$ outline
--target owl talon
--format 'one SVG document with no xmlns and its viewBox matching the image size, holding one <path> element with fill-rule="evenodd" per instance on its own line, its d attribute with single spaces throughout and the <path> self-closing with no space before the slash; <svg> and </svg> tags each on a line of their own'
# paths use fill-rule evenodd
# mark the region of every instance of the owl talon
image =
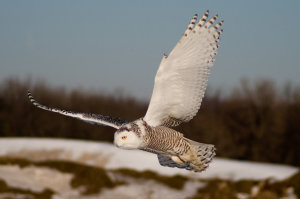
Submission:
<svg viewBox="0 0 300 199">
<path fill-rule="evenodd" d="M 171 158 L 174 162 L 178 164 L 183 165 L 186 163 L 184 162 L 177 156 L 172 156 Z"/>
</svg>

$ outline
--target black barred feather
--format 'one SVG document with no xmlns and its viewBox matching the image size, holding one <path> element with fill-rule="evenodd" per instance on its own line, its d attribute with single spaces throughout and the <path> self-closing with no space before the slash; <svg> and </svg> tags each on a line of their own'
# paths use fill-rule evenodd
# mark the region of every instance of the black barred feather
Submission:
<svg viewBox="0 0 300 199">
<path fill-rule="evenodd" d="M 112 116 L 106 116 L 98 114 L 88 113 L 84 113 L 69 111 L 57 108 L 54 108 L 48 107 L 37 102 L 33 97 L 30 91 L 28 91 L 28 97 L 32 104 L 41 109 L 46 110 L 52 112 L 58 113 L 66 116 L 74 118 L 79 119 L 85 122 L 98 125 L 110 126 L 114 128 L 118 129 L 124 124 L 128 123 L 127 121 L 120 118 L 110 117 Z"/>
</svg>

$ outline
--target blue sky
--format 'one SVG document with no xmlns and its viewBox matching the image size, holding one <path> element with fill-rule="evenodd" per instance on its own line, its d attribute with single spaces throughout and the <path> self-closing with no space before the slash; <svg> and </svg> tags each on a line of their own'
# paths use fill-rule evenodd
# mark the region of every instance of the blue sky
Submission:
<svg viewBox="0 0 300 199">
<path fill-rule="evenodd" d="M 154 1 L 127 1 L 123 0 L 91 1 L 63 1 L 59 0 L 45 1 L 26 1 L 2 0 L 0 4 L 0 81 L 13 75 L 22 78 L 42 79 L 54 86 L 111 92 L 121 89 L 126 93 L 142 99 L 149 99 L 151 95 L 154 77 L 163 53 L 171 50 L 183 33 L 191 17 L 196 13 L 200 15 L 209 8 L 211 15 L 218 13 L 220 18 L 225 20 L 224 29 L 218 54 L 208 82 L 210 88 L 214 89 L 221 88 L 225 94 L 231 88 L 239 85 L 239 80 L 244 77 L 254 80 L 261 78 L 269 78 L 275 80 L 278 85 L 282 85 L 288 81 L 300 86 L 300 38 L 299 18 L 300 0 L 295 0 L 279 1 L 281 0 L 249 1 L 238 0 L 232 1 L 217 0 L 205 1 L 178 1 L 174 0 Z"/>
</svg>

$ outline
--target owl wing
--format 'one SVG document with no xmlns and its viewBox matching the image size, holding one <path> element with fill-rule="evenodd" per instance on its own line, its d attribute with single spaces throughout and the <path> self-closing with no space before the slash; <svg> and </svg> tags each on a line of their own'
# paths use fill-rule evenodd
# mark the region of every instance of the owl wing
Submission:
<svg viewBox="0 0 300 199">
<path fill-rule="evenodd" d="M 173 167 L 177 168 L 189 170 L 195 171 L 197 170 L 195 170 L 187 163 L 181 164 L 181 165 L 173 161 L 170 157 L 159 154 L 158 155 L 157 154 L 158 158 L 158 159 L 161 166 L 170 167 L 175 168 Z"/>
<path fill-rule="evenodd" d="M 128 123 L 128 122 L 122 119 L 108 116 L 104 116 L 99 114 L 83 113 L 68 111 L 56 108 L 54 108 L 48 107 L 39 103 L 33 98 L 32 94 L 28 91 L 28 96 L 32 104 L 39 108 L 49 111 L 61 114 L 66 116 L 71 117 L 82 120 L 82 121 L 87 122 L 92 124 L 108 126 L 118 129 L 120 128 L 122 124 Z"/>
<path fill-rule="evenodd" d="M 170 126 L 176 126 L 183 122 L 187 122 L 195 116 L 199 109 L 204 95 L 211 66 L 213 65 L 214 59 L 217 52 L 219 37 L 223 30 L 218 30 L 224 21 L 222 21 L 213 25 L 218 16 L 217 14 L 207 22 L 208 12 L 207 10 L 196 25 L 197 15 L 194 15 L 185 32 L 179 41 L 168 56 L 164 55 L 157 72 L 153 91 L 149 106 L 144 119 L 150 126 L 157 126 L 161 125 Z"/>
</svg>

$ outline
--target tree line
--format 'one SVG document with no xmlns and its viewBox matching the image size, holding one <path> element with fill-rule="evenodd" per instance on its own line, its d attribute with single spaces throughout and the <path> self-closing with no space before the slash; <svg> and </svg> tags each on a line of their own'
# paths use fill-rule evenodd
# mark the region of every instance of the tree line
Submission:
<svg viewBox="0 0 300 199">
<path fill-rule="evenodd" d="M 270 80 L 260 80 L 253 82 L 242 80 L 239 86 L 226 95 L 219 92 L 207 94 L 196 117 L 188 123 L 181 125 L 175 129 L 184 133 L 186 137 L 199 142 L 215 144 L 217 151 L 217 156 L 246 160 L 250 160 L 266 162 L 283 163 L 300 166 L 299 152 L 300 148 L 300 89 L 289 84 L 280 87 Z M 45 105 L 80 112 L 89 112 L 118 117 L 131 121 L 143 116 L 147 109 L 148 102 L 138 101 L 133 97 L 121 95 L 117 93 L 105 94 L 101 92 L 90 92 L 82 90 L 73 90 L 69 91 L 63 88 L 53 88 L 43 82 L 32 83 L 32 81 L 20 80 L 16 78 L 10 78 L 0 83 L 0 137 L 55 137 L 104 141 L 113 142 L 114 129 L 103 126 L 92 125 L 70 118 L 36 108 L 29 101 L 27 97 L 27 89 L 31 90 L 36 100 Z"/>
</svg>

